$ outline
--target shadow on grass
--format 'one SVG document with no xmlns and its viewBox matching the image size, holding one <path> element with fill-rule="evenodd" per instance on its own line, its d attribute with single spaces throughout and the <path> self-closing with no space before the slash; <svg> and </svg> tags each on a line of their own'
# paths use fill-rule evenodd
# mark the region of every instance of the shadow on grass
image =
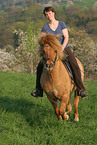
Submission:
<svg viewBox="0 0 97 145">
<path fill-rule="evenodd" d="M 51 110 L 50 106 L 48 109 L 47 106 L 42 103 L 42 105 L 40 100 L 38 103 L 37 99 L 32 99 L 32 101 L 29 100 L 25 98 L 13 98 L 6 96 L 4 96 L 0 98 L 0 110 L 7 112 L 11 112 L 15 114 L 19 114 L 23 115 L 25 119 L 29 124 L 30 126 L 34 126 L 36 125 L 41 126 L 45 124 L 46 122 L 50 124 L 54 125 L 54 124 L 53 120 L 52 123 L 50 120 L 51 118 L 58 122 L 58 120 L 54 112 L 53 108 L 53 106 Z M 69 122 L 74 122 L 74 112 L 73 107 L 71 113 L 69 113 Z M 44 101 L 44 100 L 42 101 L 46 103 L 48 103 Z M 67 120 L 66 122 L 68 122 Z"/>
<path fill-rule="evenodd" d="M 36 125 L 34 124 L 40 125 L 42 123 L 43 125 L 44 120 L 47 116 L 54 115 L 54 112 L 51 112 L 51 110 L 45 108 L 44 106 L 33 101 L 32 103 L 32 101 L 28 101 L 28 100 L 24 98 L 14 99 L 16 98 L 11 98 L 7 96 L 2 96 L 4 97 L 0 98 L 0 110 L 7 112 L 17 113 L 22 115 L 26 118 L 25 119 L 29 124 L 31 126 Z"/>
</svg>

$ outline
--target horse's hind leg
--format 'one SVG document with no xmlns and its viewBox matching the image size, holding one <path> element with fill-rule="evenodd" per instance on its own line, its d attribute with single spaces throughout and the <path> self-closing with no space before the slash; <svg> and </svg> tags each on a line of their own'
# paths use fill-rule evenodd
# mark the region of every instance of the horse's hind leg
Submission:
<svg viewBox="0 0 97 145">
<path fill-rule="evenodd" d="M 70 97 L 67 105 L 67 113 L 70 113 L 72 109 Z"/>
<path fill-rule="evenodd" d="M 75 117 L 74 121 L 79 121 L 78 106 L 79 100 L 79 96 L 77 94 L 77 89 L 75 92 L 75 96 L 73 100 L 74 108 L 74 117 Z"/>
</svg>

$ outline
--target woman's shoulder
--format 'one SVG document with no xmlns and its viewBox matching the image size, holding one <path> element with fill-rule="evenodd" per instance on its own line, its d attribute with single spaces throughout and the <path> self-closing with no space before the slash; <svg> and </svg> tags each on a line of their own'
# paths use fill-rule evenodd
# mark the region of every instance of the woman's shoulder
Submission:
<svg viewBox="0 0 97 145">
<path fill-rule="evenodd" d="M 48 23 L 46 24 L 42 27 L 41 32 L 45 32 L 48 28 Z"/>
<path fill-rule="evenodd" d="M 59 21 L 59 25 L 63 28 L 67 28 L 67 26 L 66 26 L 65 22 L 61 21 Z"/>
<path fill-rule="evenodd" d="M 46 24 L 42 27 L 41 31 L 45 31 L 48 27 L 48 23 Z"/>
<path fill-rule="evenodd" d="M 48 27 L 48 23 L 47 23 L 42 27 L 44 28 Z"/>
<path fill-rule="evenodd" d="M 65 23 L 63 21 L 59 21 L 60 25 L 61 24 Z"/>
</svg>

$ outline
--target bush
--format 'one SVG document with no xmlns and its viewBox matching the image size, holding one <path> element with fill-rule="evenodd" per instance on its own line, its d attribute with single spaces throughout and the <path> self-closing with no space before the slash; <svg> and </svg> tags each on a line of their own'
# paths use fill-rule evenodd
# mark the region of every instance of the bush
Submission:
<svg viewBox="0 0 97 145">
<path fill-rule="evenodd" d="M 95 42 L 94 42 L 84 30 L 83 31 L 81 30 L 75 29 L 77 28 L 71 28 L 73 29 L 69 29 L 70 37 L 70 41 L 69 39 L 70 46 L 72 49 L 75 55 L 82 63 L 86 72 L 89 74 L 90 73 L 94 74 L 97 70 L 96 61 L 96 55 L 97 51 Z"/>
</svg>

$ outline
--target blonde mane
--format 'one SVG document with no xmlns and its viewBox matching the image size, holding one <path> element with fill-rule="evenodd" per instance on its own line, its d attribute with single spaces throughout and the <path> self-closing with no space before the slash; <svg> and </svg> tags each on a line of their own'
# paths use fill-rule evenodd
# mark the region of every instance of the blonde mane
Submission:
<svg viewBox="0 0 97 145">
<path fill-rule="evenodd" d="M 38 40 L 38 42 L 40 46 L 39 48 L 40 56 L 43 56 L 43 47 L 47 44 L 49 44 L 56 52 L 57 50 L 57 52 L 59 59 L 63 60 L 62 59 L 64 58 L 64 54 L 62 50 L 62 47 L 58 39 L 58 35 L 50 34 L 45 34 L 41 36 Z"/>
</svg>

